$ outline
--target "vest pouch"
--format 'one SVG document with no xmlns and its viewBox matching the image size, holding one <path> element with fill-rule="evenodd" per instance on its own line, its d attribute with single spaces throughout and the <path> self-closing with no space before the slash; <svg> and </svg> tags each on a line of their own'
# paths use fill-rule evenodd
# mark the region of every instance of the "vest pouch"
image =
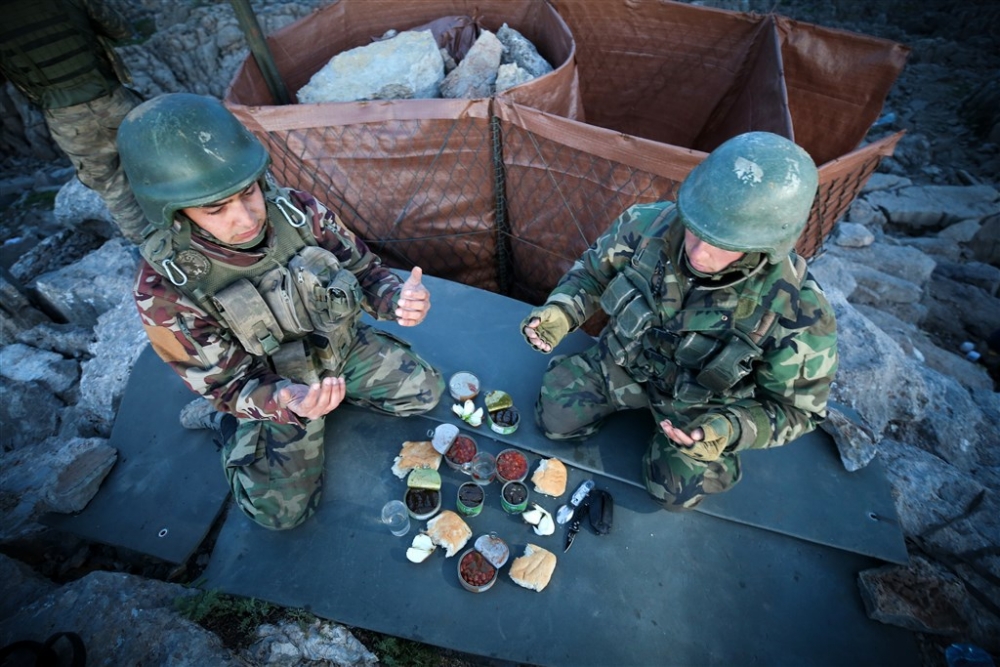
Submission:
<svg viewBox="0 0 1000 667">
<path fill-rule="evenodd" d="M 296 287 L 306 306 L 311 322 L 317 331 L 331 332 L 346 321 L 359 313 L 362 296 L 360 285 L 352 272 L 342 268 L 336 257 L 330 252 L 318 246 L 306 246 L 289 263 L 289 267 L 294 274 Z"/>
<path fill-rule="evenodd" d="M 262 297 L 247 279 L 241 278 L 218 292 L 212 299 L 225 322 L 246 350 L 256 356 L 269 355 L 277 349 L 284 338 L 281 328 Z"/>
<path fill-rule="evenodd" d="M 632 301 L 641 295 L 639 291 L 624 273 L 619 273 L 609 283 L 602 294 L 600 300 L 600 304 L 603 310 L 610 316 L 614 316 L 618 314 L 626 304 Z"/>
<path fill-rule="evenodd" d="M 720 347 L 720 340 L 698 332 L 688 332 L 676 345 L 674 351 L 674 359 L 679 366 L 690 369 L 699 369 L 703 367 L 707 358 Z"/>
<path fill-rule="evenodd" d="M 258 281 L 258 291 L 269 308 L 285 334 L 292 337 L 300 336 L 312 332 L 313 328 L 308 312 L 293 282 L 292 274 L 284 267 L 279 266 L 268 271 Z"/>
<path fill-rule="evenodd" d="M 316 363 L 312 356 L 311 349 L 304 339 L 300 339 L 283 343 L 270 357 L 276 373 L 284 378 L 292 380 L 298 383 L 310 385 L 319 382 L 320 377 L 316 369 Z"/>
<path fill-rule="evenodd" d="M 648 377 L 648 382 L 660 391 L 665 393 L 671 389 L 677 372 L 677 366 L 671 358 L 673 348 L 677 338 L 675 334 L 652 326 L 642 338 L 642 354 L 636 363 Z"/>
<path fill-rule="evenodd" d="M 681 371 L 677 374 L 673 392 L 675 399 L 686 403 L 697 404 L 703 404 L 708 402 L 713 396 L 714 392 L 696 381 L 693 371 L 689 369 L 678 369 Z"/>
<path fill-rule="evenodd" d="M 750 341 L 738 336 L 734 335 L 722 350 L 704 368 L 697 376 L 698 383 L 716 392 L 724 392 L 730 389 L 753 370 L 752 362 L 762 357 L 762 349 Z"/>
</svg>

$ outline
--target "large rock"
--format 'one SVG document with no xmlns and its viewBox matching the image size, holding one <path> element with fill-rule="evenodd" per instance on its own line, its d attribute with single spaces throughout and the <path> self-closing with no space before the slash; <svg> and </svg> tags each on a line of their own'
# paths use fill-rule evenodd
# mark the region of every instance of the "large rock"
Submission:
<svg viewBox="0 0 1000 667">
<path fill-rule="evenodd" d="M 65 359 L 62 355 L 46 350 L 42 350 L 19 343 L 14 343 L 0 349 L 0 376 L 20 383 L 36 382 L 55 394 L 65 399 L 75 399 L 73 392 L 76 387 L 80 371 L 76 360 Z"/>
<path fill-rule="evenodd" d="M 88 221 L 88 228 L 93 230 L 97 235 L 110 239 L 120 234 L 113 217 L 104 201 L 97 192 L 85 186 L 78 178 L 74 177 L 59 190 L 54 203 L 54 212 L 56 221 L 61 225 L 70 229 L 75 229 L 84 221 Z"/>
<path fill-rule="evenodd" d="M 983 219 L 981 227 L 975 234 L 970 243 L 973 254 L 977 260 L 990 264 L 996 267 L 1000 267 L 1000 213 L 995 213 Z"/>
<path fill-rule="evenodd" d="M 8 618 L 19 612 L 23 608 L 54 591 L 58 586 L 53 582 L 37 574 L 28 565 L 0 553 L 0 578 L 4 583 L 4 595 L 0 597 L 0 621 Z"/>
<path fill-rule="evenodd" d="M 317 620 L 307 626 L 297 622 L 285 622 L 277 625 L 267 624 L 261 625 L 257 630 L 258 639 L 245 652 L 260 664 L 275 667 L 295 667 L 318 663 L 349 667 L 368 667 L 379 664 L 378 658 L 356 639 L 347 628 L 328 621 Z"/>
<path fill-rule="evenodd" d="M 917 632 L 951 636 L 963 636 L 969 633 L 972 622 L 979 610 L 967 593 L 965 586 L 957 577 L 923 558 L 914 557 L 908 566 L 886 566 L 862 572 L 859 576 L 859 585 L 865 607 L 870 618 Z"/>
<path fill-rule="evenodd" d="M 479 37 L 456 68 L 447 75 L 441 85 L 441 96 L 447 98 L 463 98 L 472 99 L 489 97 L 493 95 L 504 46 L 491 31 L 483 30 Z"/>
<path fill-rule="evenodd" d="M 115 307 L 125 295 L 131 294 L 137 265 L 137 257 L 134 253 L 134 245 L 118 237 L 107 242 L 98 250 L 87 255 L 78 261 L 40 276 L 33 283 L 39 298 L 66 321 L 93 326 L 97 323 L 99 316 Z"/>
<path fill-rule="evenodd" d="M 25 639 L 41 642 L 56 632 L 72 630 L 81 637 L 86 648 L 88 665 L 159 665 L 175 667 L 245 667 L 246 663 L 238 659 L 223 647 L 217 636 L 180 616 L 175 610 L 175 600 L 199 594 L 195 589 L 120 573 L 94 572 L 80 579 L 64 585 L 25 607 L 18 613 L 0 622 L 0 646 Z"/>
<path fill-rule="evenodd" d="M 7 271 L 0 268 L 0 345 L 7 345 L 17 340 L 20 335 L 39 324 L 49 321 L 48 317 L 33 306 L 21 286 Z"/>
<path fill-rule="evenodd" d="M 992 332 L 1000 328 L 1000 298 L 992 296 L 977 286 L 952 280 L 935 273 L 924 295 L 924 303 L 928 309 L 927 316 L 923 324 L 926 329 L 933 332 L 950 347 L 957 348 L 962 342 L 971 338 L 987 341 Z"/>
<path fill-rule="evenodd" d="M 978 287 L 991 296 L 1000 296 L 1000 268 L 985 263 L 972 261 L 974 262 L 940 262 L 935 270 L 937 274 L 946 278 Z"/>
<path fill-rule="evenodd" d="M 18 382 L 0 379 L 0 451 L 6 452 L 34 445 L 57 433 L 62 419 L 62 413 L 65 403 L 55 396 L 53 392 L 37 382 Z"/>
<path fill-rule="evenodd" d="M 503 44 L 504 48 L 500 63 L 514 65 L 528 73 L 531 78 L 539 77 L 553 71 L 553 66 L 539 54 L 535 46 L 519 32 L 504 23 L 496 34 L 497 39 Z"/>
<path fill-rule="evenodd" d="M 916 360 L 909 356 L 888 336 L 850 304 L 836 290 L 826 290 L 837 319 L 840 364 L 831 392 L 831 399 L 855 411 L 876 442 L 880 439 L 890 424 L 901 420 L 918 421 L 923 418 L 926 405 L 929 400 Z"/>
<path fill-rule="evenodd" d="M 953 223 L 968 219 L 978 219 L 995 213 L 1000 203 L 1000 192 L 988 185 L 965 186 L 931 185 L 907 187 L 894 191 L 882 191 L 869 193 L 866 198 L 870 204 L 883 210 L 890 224 L 896 225 L 912 233 L 930 230 L 939 230 Z"/>
<path fill-rule="evenodd" d="M 340 102 L 382 99 L 416 98 L 415 99 L 440 97 L 440 87 L 445 78 L 444 62 L 435 39 L 429 30 L 401 32 L 394 37 L 343 52 L 335 56 L 322 68 L 312 76 L 307 84 L 298 90 L 297 96 L 299 103 Z"/>
<path fill-rule="evenodd" d="M 984 491 L 984 487 L 938 456 L 919 447 L 894 438 L 885 438 L 878 445 L 878 456 L 883 463 L 886 476 L 890 484 L 902 532 L 908 536 L 919 536 L 924 535 L 964 515 Z"/>
<path fill-rule="evenodd" d="M 83 363 L 80 385 L 80 399 L 76 407 L 80 418 L 88 429 L 80 435 L 98 434 L 109 438 L 134 362 L 148 341 L 131 294 L 123 296 L 115 307 L 102 315 L 95 330 L 96 340 L 90 349 L 93 358 Z"/>
<path fill-rule="evenodd" d="M 102 481 L 117 459 L 117 453 L 103 438 L 74 438 L 67 441 L 55 438 L 33 446 L 0 455 L 0 505 L 4 510 L 0 524 L 0 541 L 12 541 L 39 531 L 38 518 L 50 511 L 73 512 L 82 510 L 97 491 Z"/>
<path fill-rule="evenodd" d="M 950 376 L 970 390 L 992 390 L 994 385 L 986 369 L 981 365 L 969 361 L 955 352 L 943 349 L 935 344 L 925 332 L 910 322 L 897 317 L 884 308 L 876 306 L 856 305 L 857 309 L 897 343 L 903 351 L 928 367 L 944 375 Z"/>
<path fill-rule="evenodd" d="M 828 250 L 831 254 L 851 262 L 895 277 L 921 288 L 926 285 L 934 270 L 936 262 L 919 250 L 892 242 L 876 242 L 865 246 L 848 248 L 834 245 Z"/>
</svg>

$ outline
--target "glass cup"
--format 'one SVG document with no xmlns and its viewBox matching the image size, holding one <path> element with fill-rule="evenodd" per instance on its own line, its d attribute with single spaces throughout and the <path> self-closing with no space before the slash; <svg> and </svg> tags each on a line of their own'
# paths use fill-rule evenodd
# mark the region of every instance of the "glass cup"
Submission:
<svg viewBox="0 0 1000 667">
<path fill-rule="evenodd" d="M 399 537 L 407 534 L 410 529 L 410 518 L 405 504 L 399 500 L 393 500 L 388 502 L 383 506 L 381 514 L 381 519 L 384 524 L 388 526 L 393 535 Z"/>
<path fill-rule="evenodd" d="M 496 459 L 491 453 L 483 451 L 479 451 L 467 465 L 468 471 L 474 482 L 482 486 L 488 485 L 495 479 L 496 473 Z"/>
</svg>

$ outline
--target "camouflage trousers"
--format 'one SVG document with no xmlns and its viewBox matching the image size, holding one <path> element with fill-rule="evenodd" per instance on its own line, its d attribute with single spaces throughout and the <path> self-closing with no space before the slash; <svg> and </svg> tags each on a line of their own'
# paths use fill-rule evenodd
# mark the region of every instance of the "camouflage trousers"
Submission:
<svg viewBox="0 0 1000 667">
<path fill-rule="evenodd" d="M 553 359 L 543 376 L 541 389 L 536 405 L 536 421 L 547 437 L 557 440 L 582 439 L 597 432 L 605 419 L 617 411 L 652 408 L 645 385 L 636 381 L 610 358 L 605 347 L 599 344 L 582 353 Z M 686 455 L 680 447 L 668 440 L 658 426 L 642 459 L 643 480 L 650 495 L 666 509 L 677 511 L 692 509 L 706 496 L 727 491 L 738 483 L 742 475 L 739 457 L 737 453 L 727 453 L 714 462 L 703 462 Z M 654 412 L 655 423 L 675 415 L 659 415 Z"/>
<path fill-rule="evenodd" d="M 324 438 L 325 419 L 310 420 L 304 427 L 267 421 L 239 419 L 234 433 L 227 434 L 222 450 L 223 466 L 237 506 L 258 524 L 270 529 L 287 529 L 299 525 L 315 512 L 321 499 L 325 461 Z M 364 325 L 358 325 L 356 335 L 346 354 L 342 372 L 346 383 L 346 402 L 397 416 L 407 416 L 430 411 L 440 399 L 444 386 L 440 373 L 409 349 L 409 345 L 391 335 Z"/>
<path fill-rule="evenodd" d="M 115 92 L 86 103 L 45 111 L 45 119 L 53 139 L 69 158 L 77 172 L 77 176 L 82 183 L 99 194 L 107 206 L 115 223 L 125 238 L 137 244 L 142 242 L 142 231 L 147 223 L 144 215 L 133 195 L 119 160 L 116 142 L 117 130 L 124 116 L 142 101 L 137 94 L 124 87 L 119 87 Z"/>
</svg>

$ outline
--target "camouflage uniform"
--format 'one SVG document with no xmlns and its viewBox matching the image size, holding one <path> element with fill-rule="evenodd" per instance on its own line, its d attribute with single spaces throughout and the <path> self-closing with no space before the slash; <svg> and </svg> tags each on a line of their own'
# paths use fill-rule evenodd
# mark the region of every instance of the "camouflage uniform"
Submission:
<svg viewBox="0 0 1000 667">
<path fill-rule="evenodd" d="M 239 508 L 264 527 L 282 529 L 297 526 L 315 511 L 321 494 L 324 464 L 324 419 L 306 420 L 278 404 L 277 393 L 293 381 L 276 373 L 271 358 L 249 354 L 230 329 L 143 261 L 135 285 L 135 300 L 153 347 L 192 390 L 207 397 L 221 410 L 236 416 L 236 422 L 223 429 L 222 465 Z M 321 335 L 314 332 L 303 340 L 317 376 L 345 376 L 347 402 L 403 417 L 428 411 L 436 405 L 444 388 L 441 375 L 394 336 L 357 322 L 354 318 L 341 330 Z M 359 239 L 342 225 L 338 217 L 306 193 L 287 190 L 296 206 L 307 213 L 318 246 L 330 251 L 357 279 L 363 293 L 362 308 L 377 319 L 393 319 L 401 283 Z M 191 236 L 191 247 L 214 260 L 248 267 L 266 255 L 258 250 L 239 251 L 222 246 L 196 234 Z M 272 213 L 265 243 L 269 250 L 276 235 L 275 226 L 288 224 Z"/>
<path fill-rule="evenodd" d="M 132 194 L 120 164 L 115 141 L 117 130 L 124 116 L 142 100 L 124 85 L 116 72 L 117 58 L 110 46 L 102 43 L 102 39 L 124 39 L 132 36 L 131 27 L 119 14 L 105 4 L 92 0 L 6 0 L 3 5 L 3 34 L 0 38 L 0 71 L 31 101 L 41 107 L 53 139 L 70 159 L 81 182 L 102 196 L 123 236 L 136 243 L 141 242 L 146 220 Z"/>
<path fill-rule="evenodd" d="M 563 307 L 576 329 L 602 306 L 611 318 L 595 346 L 582 354 L 554 358 L 544 376 L 535 414 L 540 425 L 550 439 L 581 438 L 596 432 L 604 418 L 618 410 L 649 408 L 657 425 L 666 418 L 682 430 L 705 413 L 722 414 L 733 427 L 734 439 L 717 461 L 701 461 L 686 454 L 684 448 L 667 439 L 659 427 L 643 459 L 643 477 L 649 493 L 669 510 L 695 507 L 705 495 L 727 491 L 742 478 L 738 450 L 779 446 L 809 432 L 825 418 L 827 397 L 837 364 L 835 317 L 820 288 L 794 256 L 755 272 L 762 255 L 749 253 L 716 276 L 697 275 L 686 264 L 683 251 L 684 229 L 671 202 L 632 206 L 576 261 L 545 302 Z M 716 386 L 704 373 L 716 358 L 734 382 L 730 387 Z M 636 318 L 637 310 L 621 306 L 634 293 L 651 306 L 649 316 Z M 727 342 L 755 338 L 760 350 L 755 359 L 747 357 L 753 346 Z"/>
</svg>

